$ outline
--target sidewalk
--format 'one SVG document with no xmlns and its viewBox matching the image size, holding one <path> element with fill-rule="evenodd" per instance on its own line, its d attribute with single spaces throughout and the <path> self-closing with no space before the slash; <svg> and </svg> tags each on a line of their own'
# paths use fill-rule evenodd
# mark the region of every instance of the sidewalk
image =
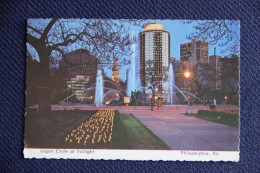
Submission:
<svg viewBox="0 0 260 173">
<path fill-rule="evenodd" d="M 147 127 L 160 138 L 169 146 L 174 150 L 199 150 L 222 151 L 238 151 L 239 139 L 238 137 L 239 133 L 239 129 L 237 128 L 204 120 L 189 116 L 183 115 L 186 110 L 162 110 L 158 112 L 157 111 L 139 110 L 128 110 L 128 113 L 131 113 Z M 124 109 L 119 111 L 122 113 L 125 113 Z M 192 112 L 197 111 L 198 110 L 193 110 Z"/>
</svg>

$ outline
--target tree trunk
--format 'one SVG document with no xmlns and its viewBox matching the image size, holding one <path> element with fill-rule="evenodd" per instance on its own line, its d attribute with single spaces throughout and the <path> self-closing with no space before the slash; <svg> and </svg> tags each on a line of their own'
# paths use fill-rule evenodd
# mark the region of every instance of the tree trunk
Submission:
<svg viewBox="0 0 260 173">
<path fill-rule="evenodd" d="M 45 47 L 43 48 L 36 52 L 38 52 L 40 60 L 40 72 L 39 81 L 40 79 L 38 90 L 38 111 L 40 115 L 45 116 L 51 115 L 50 93 L 50 76 L 49 61 L 50 51 Z"/>
</svg>

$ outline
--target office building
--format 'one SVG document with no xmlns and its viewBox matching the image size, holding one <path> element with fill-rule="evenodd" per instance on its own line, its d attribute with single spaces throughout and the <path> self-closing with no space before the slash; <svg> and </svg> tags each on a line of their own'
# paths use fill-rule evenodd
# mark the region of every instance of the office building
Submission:
<svg viewBox="0 0 260 173">
<path fill-rule="evenodd" d="M 145 91 L 146 97 L 149 98 L 153 95 L 152 90 L 148 87 L 157 83 L 155 91 L 155 95 L 159 97 L 164 97 L 162 98 L 167 99 L 168 88 L 168 84 L 166 79 L 167 77 L 168 69 L 170 57 L 170 33 L 164 29 L 163 25 L 155 23 L 151 23 L 153 24 L 148 24 L 144 26 L 144 30 L 139 33 L 140 60 L 140 74 L 142 86 L 146 86 Z"/>
<path fill-rule="evenodd" d="M 73 51 L 64 55 L 63 58 L 60 63 L 60 68 L 64 69 L 64 74 L 68 80 L 69 79 L 72 78 L 78 75 L 88 76 L 92 77 L 90 79 L 90 81 L 95 81 L 96 77 L 97 69 L 97 61 L 96 57 L 92 56 L 87 50 L 83 49 L 80 49 Z"/>
<path fill-rule="evenodd" d="M 76 93 L 76 99 L 78 100 L 87 99 L 84 95 L 84 89 L 95 83 L 96 79 L 97 69 L 97 61 L 96 57 L 92 56 L 87 50 L 83 49 L 80 49 L 73 51 L 64 55 L 59 65 L 67 84 L 67 90 L 73 92 L 71 93 Z"/>
<path fill-rule="evenodd" d="M 208 42 L 206 41 L 195 39 L 194 39 L 189 43 L 181 44 L 180 47 L 180 52 L 181 60 L 184 61 L 189 61 L 193 66 L 197 64 L 195 63 L 208 63 Z"/>
<path fill-rule="evenodd" d="M 91 99 L 94 97 L 92 96 L 88 96 L 90 97 L 85 96 L 85 89 L 88 87 L 90 76 L 77 75 L 75 78 L 71 78 L 71 80 L 67 81 L 67 86 L 68 92 L 70 92 L 75 93 L 76 97 L 77 100 L 81 101 L 87 99 Z"/>
</svg>

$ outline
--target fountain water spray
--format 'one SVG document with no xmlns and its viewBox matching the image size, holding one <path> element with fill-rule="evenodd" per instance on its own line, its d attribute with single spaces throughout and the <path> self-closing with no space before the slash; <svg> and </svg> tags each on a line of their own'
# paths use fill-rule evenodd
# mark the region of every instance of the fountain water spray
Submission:
<svg viewBox="0 0 260 173">
<path fill-rule="evenodd" d="M 175 83 L 174 76 L 174 72 L 172 63 L 170 63 L 168 77 L 169 92 L 170 94 L 170 103 L 172 106 L 174 99 L 173 101 L 175 93 L 174 90 Z"/>
<path fill-rule="evenodd" d="M 104 92 L 103 81 L 102 70 L 100 69 L 99 68 L 97 72 L 96 83 L 95 98 L 95 102 L 96 106 L 102 106 Z"/>
<path fill-rule="evenodd" d="M 132 44 L 132 47 L 131 47 L 133 54 L 131 56 L 131 60 L 130 69 L 128 74 L 127 89 L 127 95 L 130 96 L 131 96 L 131 92 L 137 90 L 141 87 L 141 82 L 139 72 L 139 68 L 135 68 L 138 67 L 139 67 L 139 62 L 137 57 L 136 59 L 136 45 L 134 44 Z M 133 42 L 134 42 L 135 35 L 133 30 L 131 37 L 132 41 Z"/>
<path fill-rule="evenodd" d="M 187 92 L 184 91 L 182 92 L 188 95 L 190 95 L 197 99 L 202 103 L 204 102 L 198 97 L 194 94 Z"/>
</svg>

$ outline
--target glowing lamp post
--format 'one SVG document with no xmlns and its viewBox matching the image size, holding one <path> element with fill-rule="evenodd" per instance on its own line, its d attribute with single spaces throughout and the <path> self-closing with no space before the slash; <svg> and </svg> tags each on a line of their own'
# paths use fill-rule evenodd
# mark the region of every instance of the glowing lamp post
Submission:
<svg viewBox="0 0 260 173">
<path fill-rule="evenodd" d="M 229 98 L 226 96 L 224 96 L 225 102 L 225 104 L 227 104 L 227 100 Z"/>
<path fill-rule="evenodd" d="M 68 97 L 67 102 L 67 106 L 69 103 L 69 97 L 68 99 L 69 92 L 71 88 L 71 85 L 68 85 L 67 90 L 67 99 Z"/>
<path fill-rule="evenodd" d="M 190 77 L 190 72 L 188 71 L 187 70 L 184 74 L 185 77 L 188 78 Z"/>
<path fill-rule="evenodd" d="M 188 71 L 187 70 L 184 74 L 184 76 L 187 80 L 186 87 L 187 93 L 188 91 L 188 85 L 189 79 L 191 75 L 192 74 Z"/>
<path fill-rule="evenodd" d="M 191 114 L 191 110 L 189 108 L 189 103 L 190 105 L 189 100 L 189 96 L 187 101 L 188 103 L 187 104 L 187 108 L 186 112 L 187 114 Z M 187 79 L 188 80 L 190 78 L 191 74 L 189 71 L 186 71 L 184 74 L 184 75 Z M 188 93 L 188 83 L 187 85 L 187 89 L 186 89 Z"/>
</svg>

